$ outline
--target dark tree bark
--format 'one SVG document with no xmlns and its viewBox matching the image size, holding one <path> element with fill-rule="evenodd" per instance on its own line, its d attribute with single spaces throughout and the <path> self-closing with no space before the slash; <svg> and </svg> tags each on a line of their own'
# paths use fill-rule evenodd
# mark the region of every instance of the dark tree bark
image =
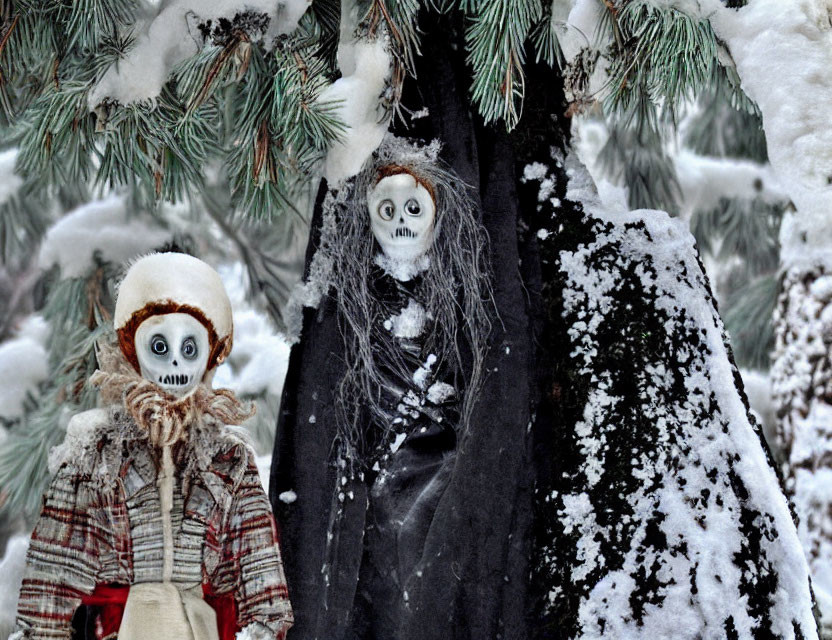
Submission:
<svg viewBox="0 0 832 640">
<path fill-rule="evenodd" d="M 442 142 L 441 158 L 473 188 L 490 240 L 495 305 L 499 316 L 489 340 L 487 374 L 468 429 L 446 464 L 447 485 L 412 551 L 420 557 L 412 574 L 398 577 L 404 597 L 357 604 L 367 523 L 368 488 L 353 481 L 339 490 L 350 496 L 335 535 L 328 540 L 340 476 L 331 464 L 335 425 L 333 391 L 343 372 L 343 344 L 332 299 L 306 311 L 300 343 L 293 349 L 279 421 L 272 472 L 272 500 L 281 530 L 288 579 L 297 622 L 291 640 L 319 638 L 441 639 L 617 637 L 815 637 L 808 580 L 791 518 L 759 433 L 755 430 L 714 302 L 689 235 L 659 211 L 613 217 L 585 208 L 578 200 L 591 201 L 592 184 L 581 186 L 582 167 L 567 157 L 569 139 L 561 79 L 555 71 L 529 64 L 524 118 L 513 133 L 482 125 L 469 101 L 470 71 L 466 65 L 461 27 L 455 16 L 422 15 L 423 49 L 414 78 L 406 82 L 402 105 L 413 112 L 427 107 L 428 117 L 396 124 L 397 135 Z M 279 495 L 294 490 L 298 500 L 287 504 Z"/>
</svg>

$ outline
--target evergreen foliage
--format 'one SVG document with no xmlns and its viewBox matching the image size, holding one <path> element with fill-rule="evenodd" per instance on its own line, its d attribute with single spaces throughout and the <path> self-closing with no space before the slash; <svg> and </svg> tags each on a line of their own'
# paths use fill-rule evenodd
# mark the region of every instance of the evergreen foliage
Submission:
<svg viewBox="0 0 832 640">
<path fill-rule="evenodd" d="M 612 35 L 612 43 L 605 55 L 609 61 L 610 91 L 607 100 L 607 111 L 619 118 L 627 125 L 640 130 L 645 127 L 658 131 L 662 122 L 668 121 L 674 124 L 678 121 L 678 111 L 682 104 L 710 81 L 717 64 L 717 45 L 715 36 L 709 22 L 670 6 L 659 6 L 648 0 L 621 0 L 606 4 L 605 24 Z"/>
<path fill-rule="evenodd" d="M 97 367 L 95 356 L 95 342 L 111 329 L 111 286 L 114 275 L 112 264 L 98 263 L 86 277 L 65 279 L 54 282 L 41 313 L 51 329 L 47 344 L 51 376 L 37 403 L 10 432 L 0 451 L 0 484 L 4 492 L 4 499 L 0 506 L 0 513 L 35 517 L 40 507 L 40 500 L 48 482 L 47 463 L 50 450 L 64 439 L 64 430 L 58 425 L 64 425 L 72 414 L 93 407 L 95 403 L 95 393 L 87 384 L 87 380 Z M 59 275 L 53 271 L 50 277 Z"/>
<path fill-rule="evenodd" d="M 340 131 L 332 105 L 316 100 L 332 67 L 319 56 L 318 38 L 324 28 L 315 21 L 320 12 L 308 12 L 294 34 L 282 38 L 269 50 L 242 27 L 209 31 L 199 52 L 176 68 L 156 100 L 124 105 L 109 100 L 89 106 L 89 95 L 106 70 L 132 47 L 138 4 L 124 0 L 95 0 L 60 3 L 26 0 L 15 3 L 1 59 L 11 128 L 4 140 L 21 148 L 17 171 L 38 191 L 53 192 L 62 185 L 93 183 L 105 188 L 127 187 L 142 204 L 153 205 L 161 201 L 180 202 L 204 187 L 204 167 L 222 162 L 233 189 L 235 205 L 242 212 L 265 219 L 284 209 L 295 186 L 308 178 L 311 165 Z"/>
<path fill-rule="evenodd" d="M 731 337 L 736 359 L 740 367 L 768 370 L 774 345 L 773 315 L 779 288 L 778 274 L 780 253 L 778 235 L 783 214 L 787 203 L 772 201 L 759 194 L 755 197 L 724 197 L 712 208 L 694 211 L 689 222 L 701 252 L 711 255 L 721 266 L 721 277 L 714 283 L 723 304 L 724 322 Z M 717 82 L 701 98 L 696 113 L 687 123 L 684 142 L 696 152 L 707 156 L 737 159 L 762 163 L 767 161 L 766 145 L 760 117 L 753 105 L 732 100 L 733 92 Z M 755 186 L 761 192 L 765 186 L 760 183 Z"/>
<path fill-rule="evenodd" d="M 666 147 L 675 140 L 677 128 L 685 111 L 700 95 L 711 96 L 714 103 L 722 105 L 725 99 L 749 117 L 757 116 L 756 108 L 739 89 L 739 81 L 732 66 L 720 63 L 720 46 L 708 20 L 698 15 L 691 15 L 679 8 L 646 0 L 617 0 L 603 3 L 601 26 L 592 45 L 605 65 L 608 78 L 601 92 L 603 113 L 612 134 L 599 159 L 606 175 L 617 184 L 626 186 L 629 191 L 629 205 L 634 208 L 657 208 L 673 213 L 679 210 L 680 194 L 676 170 Z M 573 109 L 579 111 L 592 102 L 588 80 L 599 63 L 595 57 L 584 55 L 574 62 L 573 76 L 588 79 L 577 85 L 578 92 L 573 99 Z M 723 130 L 709 130 L 703 121 L 701 139 L 719 137 Z M 726 143 L 733 148 L 740 144 L 737 140 Z M 753 137 L 750 146 L 759 144 L 757 137 Z M 725 125 L 727 135 L 732 122 Z"/>
</svg>

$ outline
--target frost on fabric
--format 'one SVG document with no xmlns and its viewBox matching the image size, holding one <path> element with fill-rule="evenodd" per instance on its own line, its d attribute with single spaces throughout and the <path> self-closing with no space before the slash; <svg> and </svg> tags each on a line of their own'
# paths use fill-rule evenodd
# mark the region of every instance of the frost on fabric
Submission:
<svg viewBox="0 0 832 640">
<path fill-rule="evenodd" d="M 123 199 L 117 196 L 111 196 L 105 199 L 84 204 L 57 221 L 46 233 L 39 255 L 39 267 L 47 269 L 56 264 L 60 266 L 61 278 L 83 277 L 93 265 L 93 254 L 98 253 L 103 260 L 119 264 L 123 264 L 140 255 L 164 244 L 170 240 L 172 233 L 153 225 L 146 217 L 129 216 Z"/>
<path fill-rule="evenodd" d="M 284 491 L 279 494 L 278 499 L 282 502 L 286 504 L 292 504 L 297 500 L 297 496 L 296 492 L 290 490 L 288 491 Z"/>
<path fill-rule="evenodd" d="M 15 162 L 19 151 L 15 148 L 0 152 L 0 205 L 5 203 L 14 196 L 23 183 L 23 179 L 14 172 Z"/>
<path fill-rule="evenodd" d="M 7 543 L 5 553 L 0 563 L 0 639 L 8 638 L 15 626 L 15 622 L 19 592 L 23 577 L 29 540 L 29 535 L 20 535 L 12 537 Z"/>
<path fill-rule="evenodd" d="M 197 53 L 203 44 L 223 41 L 232 29 L 243 29 L 252 41 L 262 41 L 269 50 L 277 36 L 291 32 L 310 5 L 310 0 L 245 0 L 171 0 L 161 4 L 156 14 L 139 22 L 134 31 L 136 42 L 126 55 L 108 69 L 89 95 L 88 104 L 91 111 L 108 98 L 123 104 L 156 99 L 174 68 L 183 61 Z"/>
<path fill-rule="evenodd" d="M 550 208 L 552 233 L 541 243 L 542 258 L 553 260 L 561 293 L 555 319 L 568 369 L 577 373 L 562 392 L 573 395 L 575 428 L 546 436 L 554 440 L 553 478 L 537 489 L 536 553 L 533 580 L 546 594 L 543 616 L 560 624 L 565 638 L 817 638 L 807 567 L 788 505 L 747 402 L 708 283 L 685 223 L 656 210 L 616 214 L 602 207 L 586 170 L 571 159 L 566 161 L 568 208 Z M 546 175 L 556 181 L 558 173 L 552 168 Z"/>
<path fill-rule="evenodd" d="M 786 241 L 780 256 L 785 264 L 810 263 L 821 253 L 829 257 L 832 252 L 832 228 L 828 214 L 832 207 L 832 130 L 829 126 L 829 105 L 832 101 L 832 37 L 827 2 L 819 0 L 755 0 L 738 10 L 728 9 L 717 0 L 700 0 L 703 15 L 709 17 L 717 35 L 728 47 L 742 82 L 742 88 L 759 107 L 762 115 L 770 162 L 780 177 L 799 214 L 783 227 L 797 242 L 797 247 Z"/>
<path fill-rule="evenodd" d="M 386 32 L 382 30 L 374 40 L 360 39 L 355 36 L 359 18 L 359 3 L 354 0 L 342 0 L 340 38 L 337 53 L 337 60 L 342 76 L 320 94 L 319 101 L 323 103 L 336 103 L 336 116 L 347 126 L 339 141 L 332 143 L 325 160 L 324 174 L 331 187 L 358 173 L 366 161 L 384 139 L 389 121 L 389 115 L 383 101 L 390 79 L 392 61 Z"/>
<path fill-rule="evenodd" d="M 777 434 L 777 442 L 785 458 L 783 467 L 787 489 L 792 497 L 799 520 L 798 532 L 812 572 L 814 590 L 822 617 L 822 630 L 827 635 L 832 633 L 832 355 L 832 265 L 808 270 L 796 267 L 787 271 L 775 314 L 775 351 L 771 374 L 775 408 L 782 417 Z"/>
<path fill-rule="evenodd" d="M 441 404 L 453 397 L 456 393 L 455 388 L 450 384 L 442 382 L 434 382 L 428 389 L 426 397 L 428 401 L 434 404 Z"/>
<path fill-rule="evenodd" d="M 428 317 L 423 307 L 413 299 L 410 299 L 407 306 L 399 314 L 392 316 L 389 320 L 389 329 L 397 338 L 410 339 L 416 338 L 423 333 L 426 321 Z"/>
<path fill-rule="evenodd" d="M 374 263 L 395 279 L 404 282 L 410 281 L 418 275 L 428 269 L 430 265 L 429 257 L 423 254 L 414 260 L 408 260 L 395 258 L 379 252 L 374 259 Z"/>
<path fill-rule="evenodd" d="M 0 421 L 6 420 L 10 421 L 20 418 L 23 414 L 27 398 L 33 398 L 37 396 L 40 384 L 46 380 L 49 372 L 48 355 L 45 346 L 49 328 L 42 316 L 31 316 L 25 322 L 15 337 L 0 344 Z"/>
<path fill-rule="evenodd" d="M 430 354 L 422 365 L 413 373 L 413 380 L 419 389 L 423 389 L 426 387 L 428 379 L 432 369 L 436 362 L 437 358 L 435 354 Z"/>
</svg>

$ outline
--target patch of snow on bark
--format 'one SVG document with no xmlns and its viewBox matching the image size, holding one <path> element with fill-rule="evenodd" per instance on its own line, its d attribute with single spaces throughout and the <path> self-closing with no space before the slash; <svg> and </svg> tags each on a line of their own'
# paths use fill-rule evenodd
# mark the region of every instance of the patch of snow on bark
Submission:
<svg viewBox="0 0 832 640">
<path fill-rule="evenodd" d="M 821 614 L 823 633 L 832 634 L 832 401 L 832 349 L 832 279 L 830 266 L 808 269 L 794 265 L 785 275 L 775 315 L 775 349 L 771 375 L 775 410 L 781 418 L 777 432 L 777 443 L 784 455 L 783 471 L 799 520 L 798 530 L 806 556 L 813 573 L 815 593 Z"/>
</svg>

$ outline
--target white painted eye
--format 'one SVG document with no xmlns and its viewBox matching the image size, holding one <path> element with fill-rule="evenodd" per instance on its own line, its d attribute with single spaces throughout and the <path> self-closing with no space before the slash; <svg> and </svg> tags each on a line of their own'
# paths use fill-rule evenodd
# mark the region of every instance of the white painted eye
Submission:
<svg viewBox="0 0 832 640">
<path fill-rule="evenodd" d="M 192 360 L 196 358 L 198 354 L 198 349 L 195 341 L 193 337 L 187 337 L 183 342 L 181 347 L 181 351 L 184 357 L 190 360 Z"/>
<path fill-rule="evenodd" d="M 162 335 L 156 334 L 151 340 L 150 344 L 151 350 L 155 355 L 159 356 L 163 356 L 167 354 L 168 350 L 168 345 L 166 340 Z"/>
<path fill-rule="evenodd" d="M 414 217 L 421 215 L 422 211 L 421 207 L 419 203 L 416 199 L 412 198 L 405 203 L 404 208 L 407 214 Z"/>
<path fill-rule="evenodd" d="M 379 205 L 377 210 L 380 217 L 384 220 L 388 221 L 392 219 L 395 213 L 395 206 L 393 202 L 389 199 L 381 202 Z"/>
</svg>

